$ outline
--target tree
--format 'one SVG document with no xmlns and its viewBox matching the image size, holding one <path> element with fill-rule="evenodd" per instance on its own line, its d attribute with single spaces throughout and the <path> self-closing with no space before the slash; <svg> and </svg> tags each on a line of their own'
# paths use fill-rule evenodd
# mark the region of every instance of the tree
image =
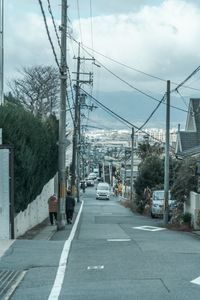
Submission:
<svg viewBox="0 0 200 300">
<path fill-rule="evenodd" d="M 162 146 L 158 143 L 154 143 L 154 145 L 151 145 L 148 143 L 143 142 L 145 143 L 139 143 L 138 148 L 138 154 L 139 158 L 141 158 L 143 160 L 154 154 L 158 156 L 160 156 L 162 155 L 164 150 Z"/>
<path fill-rule="evenodd" d="M 58 140 L 58 120 L 56 120 L 55 116 L 50 116 L 43 121 L 29 112 L 25 111 L 21 105 L 15 104 L 18 102 L 14 100 L 10 102 L 6 102 L 6 105 L 0 107 L 0 126 L 3 130 L 3 140 L 4 144 L 9 144 L 14 146 L 14 193 L 15 211 L 18 212 L 25 209 L 29 203 L 33 201 L 41 192 L 44 185 L 54 176 L 57 171 L 58 166 L 58 148 L 57 144 Z"/>
<path fill-rule="evenodd" d="M 200 155 L 196 157 L 194 157 L 186 158 L 181 161 L 179 161 L 175 170 L 175 177 L 171 190 L 171 192 L 173 196 L 178 202 L 183 203 L 189 196 L 190 191 L 198 192 L 197 191 L 198 182 L 198 178 L 196 174 L 195 175 L 195 170 L 196 166 L 200 159 Z"/>
<path fill-rule="evenodd" d="M 59 74 L 56 68 L 49 66 L 42 66 L 40 65 L 27 68 L 25 66 L 20 72 L 20 78 L 14 79 L 9 83 L 13 96 L 23 105 L 25 109 L 29 111 L 36 116 L 43 118 L 55 112 L 58 106 L 59 79 Z"/>
</svg>

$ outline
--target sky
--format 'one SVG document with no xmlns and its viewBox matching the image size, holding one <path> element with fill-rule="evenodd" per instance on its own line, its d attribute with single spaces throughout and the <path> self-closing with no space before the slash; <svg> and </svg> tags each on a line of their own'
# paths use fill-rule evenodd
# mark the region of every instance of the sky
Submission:
<svg viewBox="0 0 200 300">
<path fill-rule="evenodd" d="M 93 72 L 93 90 L 88 86 L 83 86 L 87 91 L 91 92 L 94 97 L 139 127 L 154 109 L 166 91 L 166 80 L 177 83 L 181 82 L 199 66 L 200 56 L 199 44 L 200 28 L 200 1 L 184 0 L 78 0 L 68 0 L 69 33 L 76 41 L 81 42 L 81 56 L 95 58 L 95 62 L 100 68 L 90 61 L 82 62 L 81 67 L 82 72 Z M 34 0 L 4 0 L 5 9 L 4 20 L 5 82 L 5 91 L 9 90 L 7 83 L 13 78 L 18 77 L 20 68 L 39 64 L 56 66 L 55 62 L 45 29 L 43 20 L 38 1 Z M 190 97 L 199 97 L 199 91 L 181 87 L 180 94 L 171 93 L 172 105 L 187 111 L 188 102 Z M 76 61 L 73 57 L 77 55 L 77 43 L 68 38 L 67 43 L 68 49 L 67 54 L 71 77 L 75 79 Z M 165 110 L 163 104 L 145 127 L 165 127 Z M 184 129 L 187 113 L 177 109 L 171 108 L 171 127 L 177 127 L 179 122 Z M 58 58 L 60 57 L 59 51 L 50 16 L 47 9 L 47 0 L 43 0 L 49 28 Z M 100 123 L 116 125 L 116 121 L 100 113 L 98 108 L 91 118 Z M 57 27 L 59 27 L 60 21 L 61 1 L 50 0 L 52 9 Z M 189 87 L 199 88 L 199 73 L 187 82 Z M 154 100 L 138 92 L 138 90 L 155 98 Z M 159 78 L 159 79 L 145 75 L 144 72 Z M 172 84 L 171 90 L 177 86 Z"/>
</svg>

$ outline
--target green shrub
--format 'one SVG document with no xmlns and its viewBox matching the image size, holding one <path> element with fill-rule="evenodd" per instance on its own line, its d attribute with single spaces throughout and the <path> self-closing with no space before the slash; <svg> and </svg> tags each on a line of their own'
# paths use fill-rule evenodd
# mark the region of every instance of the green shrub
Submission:
<svg viewBox="0 0 200 300">
<path fill-rule="evenodd" d="M 187 212 L 188 213 L 184 213 L 182 216 L 182 219 L 183 223 L 187 223 L 190 224 L 191 222 L 191 214 Z"/>
<path fill-rule="evenodd" d="M 2 128 L 3 138 L 3 143 L 15 146 L 14 147 L 14 190 L 15 212 L 26 209 L 27 205 L 35 199 L 41 192 L 44 185 L 53 177 L 57 170 L 58 160 L 58 149 L 57 145 L 58 137 L 58 122 L 54 116 L 50 116 L 44 121 L 41 120 L 34 116 L 29 112 L 25 111 L 21 106 L 12 103 L 0 107 L 0 128 Z"/>
</svg>

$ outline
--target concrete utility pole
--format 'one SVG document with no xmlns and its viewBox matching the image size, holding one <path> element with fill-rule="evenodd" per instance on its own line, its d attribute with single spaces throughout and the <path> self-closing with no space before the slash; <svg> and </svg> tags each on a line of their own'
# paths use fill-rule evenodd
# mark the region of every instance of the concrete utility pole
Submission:
<svg viewBox="0 0 200 300">
<path fill-rule="evenodd" d="M 75 122 L 74 127 L 73 144 L 72 165 L 72 178 L 71 182 L 72 188 L 72 192 L 75 196 L 75 191 L 76 189 L 77 201 L 78 203 L 80 200 L 80 148 L 80 139 L 81 141 L 80 134 L 80 97 L 80 84 L 83 83 L 92 83 L 92 81 L 91 77 L 92 73 L 80 73 L 80 70 L 81 60 L 95 60 L 92 58 L 81 58 L 80 55 L 80 42 L 79 44 L 78 50 L 77 65 L 76 80 L 76 84 L 75 89 L 76 87 L 75 104 Z M 80 78 L 80 74 L 85 75 L 89 75 L 91 79 L 87 80 L 81 80 Z"/>
<path fill-rule="evenodd" d="M 64 229 L 65 225 L 65 164 L 66 142 L 66 102 L 67 80 L 67 69 L 66 52 L 67 20 L 67 0 L 62 0 L 61 12 L 62 16 L 61 21 L 61 63 L 60 67 L 61 71 L 60 78 L 60 108 L 59 131 L 59 151 L 58 174 L 58 218 L 57 229 L 59 230 Z"/>
<path fill-rule="evenodd" d="M 132 127 L 131 142 L 131 183 L 130 181 L 131 187 L 131 205 L 133 205 L 133 170 L 134 164 L 133 166 L 134 158 L 134 127 Z"/>
<path fill-rule="evenodd" d="M 170 82 L 168 79 L 167 84 L 167 92 L 166 111 L 166 132 L 165 151 L 165 162 L 164 181 L 164 195 L 165 199 L 164 204 L 163 223 L 166 225 L 168 223 L 169 215 L 169 157 L 170 131 Z"/>
<path fill-rule="evenodd" d="M 1 106 L 4 102 L 4 0 L 0 0 L 0 104 Z"/>
<path fill-rule="evenodd" d="M 75 120 L 73 138 L 73 144 L 72 163 L 72 179 L 71 183 L 72 187 L 72 191 L 73 195 L 75 195 L 75 191 L 76 189 L 77 197 L 77 202 L 79 202 L 79 185 L 76 186 L 76 175 L 78 175 L 76 171 L 77 171 L 76 168 L 78 160 L 77 153 L 78 153 L 77 149 L 78 143 L 78 133 L 79 117 L 80 119 L 79 112 L 79 107 L 80 87 L 80 83 L 79 85 L 80 79 L 80 42 L 79 44 L 78 51 L 77 64 L 76 83 L 75 105 Z"/>
</svg>

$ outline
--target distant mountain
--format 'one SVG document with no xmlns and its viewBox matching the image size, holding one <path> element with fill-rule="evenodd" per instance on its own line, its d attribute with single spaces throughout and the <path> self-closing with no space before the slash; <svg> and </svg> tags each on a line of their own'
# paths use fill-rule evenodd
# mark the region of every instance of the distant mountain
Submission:
<svg viewBox="0 0 200 300">
<path fill-rule="evenodd" d="M 128 92 L 102 92 L 97 96 L 93 96 L 104 105 L 108 107 L 109 109 L 135 125 L 139 127 L 143 124 L 157 106 L 159 102 L 149 98 L 141 94 L 133 92 L 132 93 Z M 115 129 L 125 128 L 126 126 L 111 116 L 111 115 L 100 108 L 96 108 L 90 115 L 90 120 L 88 124 L 92 124 L 101 127 L 106 127 L 110 128 Z M 165 105 L 161 104 L 160 106 L 148 123 L 146 124 L 145 128 L 149 127 L 158 128 L 165 128 L 165 120 L 166 118 Z M 182 130 L 185 126 L 186 119 L 187 115 L 186 112 L 181 111 L 171 107 L 171 121 L 170 123 L 171 127 L 177 127 L 180 122 Z M 171 100 L 171 105 L 178 107 L 187 111 L 187 107 L 183 103 L 180 98 L 173 97 Z M 154 98 L 159 99 L 159 96 Z M 99 105 L 98 104 L 94 102 L 95 105 Z"/>
</svg>

